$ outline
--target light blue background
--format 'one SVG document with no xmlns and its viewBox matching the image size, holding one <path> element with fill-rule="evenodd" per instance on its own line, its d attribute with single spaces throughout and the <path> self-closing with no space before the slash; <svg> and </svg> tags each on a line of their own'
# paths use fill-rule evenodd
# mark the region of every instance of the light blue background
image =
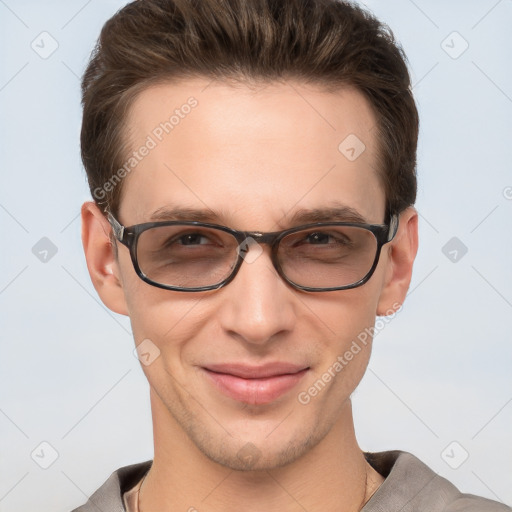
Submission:
<svg viewBox="0 0 512 512">
<path fill-rule="evenodd" d="M 390 25 L 409 58 L 421 120 L 418 173 L 419 177 L 420 247 L 408 301 L 400 314 L 378 335 L 368 373 L 353 398 L 360 446 L 366 450 L 404 449 L 410 451 L 465 491 L 512 503 L 512 347 L 511 338 L 512 298 L 512 42 L 512 0 L 451 1 L 397 0 L 382 2 L 372 0 L 366 5 Z M 79 79 L 103 23 L 125 2 L 109 0 L 29 1 L 0 0 L 0 104 L 1 108 L 0 267 L 1 348 L 0 369 L 0 511 L 5 512 L 66 512 L 82 503 L 118 467 L 152 458 L 152 437 L 148 384 L 134 355 L 129 320 L 108 311 L 98 299 L 89 279 L 81 247 L 79 209 L 89 195 L 79 156 L 80 102 Z M 45 440 L 60 454 L 46 471 L 34 462 L 30 454 Z M 58 42 L 58 50 L 44 60 L 31 47 L 31 42 L 45 30 Z M 458 469 L 452 469 L 440 453 L 455 440 L 470 456 Z M 441 248 L 455 235 L 468 247 L 468 253 L 455 264 L 444 255 Z M 57 246 L 58 253 L 45 264 L 35 257 L 31 248 L 44 236 Z M 444 51 L 448 43 L 456 53 L 464 42 L 454 31 L 470 44 L 467 50 L 455 60 Z M 452 456 L 461 457 L 458 446 Z"/>
</svg>

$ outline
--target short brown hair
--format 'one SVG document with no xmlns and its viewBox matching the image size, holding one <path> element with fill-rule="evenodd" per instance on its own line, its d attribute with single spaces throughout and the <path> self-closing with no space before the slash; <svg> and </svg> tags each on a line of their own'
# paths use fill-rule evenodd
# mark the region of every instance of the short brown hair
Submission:
<svg viewBox="0 0 512 512">
<path fill-rule="evenodd" d="M 105 23 L 83 77 L 82 86 L 83 117 L 81 135 L 81 154 L 93 199 L 114 213 L 118 210 L 122 185 L 104 187 L 122 166 L 127 152 L 127 143 L 123 137 L 123 124 L 128 110 L 139 91 L 158 81 L 202 77 L 249 84 L 294 79 L 304 83 L 322 86 L 332 91 L 344 86 L 354 86 L 368 99 L 377 118 L 379 174 L 382 180 L 386 197 L 386 217 L 414 204 L 416 196 L 416 153 L 419 122 L 404 53 L 389 28 L 368 12 L 348 1 L 327 0 L 138 0 L 128 4 Z"/>
</svg>

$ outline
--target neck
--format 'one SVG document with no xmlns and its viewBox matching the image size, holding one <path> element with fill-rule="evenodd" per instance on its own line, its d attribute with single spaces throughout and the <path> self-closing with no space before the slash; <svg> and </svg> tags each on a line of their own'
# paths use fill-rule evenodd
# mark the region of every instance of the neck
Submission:
<svg viewBox="0 0 512 512">
<path fill-rule="evenodd" d="M 249 512 L 265 510 L 269 512 L 280 511 L 298 512 L 318 510 L 348 512 L 359 512 L 384 479 L 367 462 L 357 444 L 354 431 L 351 404 L 347 401 L 338 420 L 326 436 L 304 455 L 288 465 L 267 470 L 253 471 L 236 471 L 212 461 L 201 452 L 174 420 L 158 397 L 151 391 L 155 451 L 153 464 L 143 483 L 139 496 L 139 512 L 183 510 L 191 511 L 232 512 L 242 510 Z"/>
</svg>

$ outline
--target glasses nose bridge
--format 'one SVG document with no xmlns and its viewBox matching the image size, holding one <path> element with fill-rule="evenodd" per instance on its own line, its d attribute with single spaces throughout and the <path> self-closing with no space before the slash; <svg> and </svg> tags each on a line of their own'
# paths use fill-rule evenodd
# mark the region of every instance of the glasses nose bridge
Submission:
<svg viewBox="0 0 512 512">
<path fill-rule="evenodd" d="M 246 253 L 255 242 L 258 245 L 268 245 L 270 248 L 270 259 L 276 271 L 280 274 L 279 265 L 277 261 L 277 245 L 276 240 L 281 236 L 281 232 L 269 232 L 247 231 L 238 232 L 238 244 L 239 250 L 237 251 L 240 259 L 244 261 L 246 260 Z M 235 272 L 235 275 L 240 268 L 240 264 Z M 245 250 L 240 250 L 243 246 Z"/>
<path fill-rule="evenodd" d="M 268 245 L 272 248 L 275 244 L 276 239 L 280 236 L 280 232 L 267 232 L 269 233 L 261 232 L 252 232 L 243 232 L 243 237 L 245 241 L 247 238 L 251 238 L 259 244 L 263 244 Z"/>
<path fill-rule="evenodd" d="M 253 263 L 254 259 L 248 256 L 248 252 L 251 248 L 252 245 L 268 245 L 270 248 L 270 253 L 269 255 L 271 263 L 278 275 L 283 277 L 277 259 L 277 245 L 276 240 L 281 236 L 281 232 L 270 232 L 248 231 L 238 231 L 236 235 L 238 246 L 237 252 L 239 262 L 235 266 L 230 281 L 235 278 L 241 268 L 243 263 Z M 263 252 L 260 247 L 259 253 Z M 256 254 L 258 254 L 258 249 L 256 249 Z"/>
</svg>

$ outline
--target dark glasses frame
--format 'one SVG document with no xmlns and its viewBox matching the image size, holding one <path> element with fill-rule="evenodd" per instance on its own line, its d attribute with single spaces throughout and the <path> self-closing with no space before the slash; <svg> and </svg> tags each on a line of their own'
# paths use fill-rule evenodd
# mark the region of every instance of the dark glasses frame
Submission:
<svg viewBox="0 0 512 512">
<path fill-rule="evenodd" d="M 322 222 L 303 225 L 281 231 L 269 232 L 239 231 L 220 225 L 195 221 L 173 221 L 149 222 L 125 227 L 113 216 L 111 212 L 107 212 L 107 218 L 112 228 L 115 239 L 127 247 L 136 273 L 144 282 L 159 288 L 175 291 L 197 292 L 218 289 L 226 285 L 233 280 L 239 270 L 244 259 L 243 251 L 238 250 L 238 258 L 230 274 L 221 282 L 203 287 L 185 288 L 158 283 L 147 277 L 139 267 L 137 255 L 137 243 L 142 232 L 155 227 L 177 225 L 203 227 L 215 229 L 228 233 L 236 239 L 239 247 L 246 239 L 250 237 L 260 244 L 266 244 L 271 246 L 271 260 L 274 267 L 282 279 L 294 288 L 299 290 L 313 292 L 336 291 L 355 288 L 361 286 L 371 278 L 378 264 L 382 247 L 393 239 L 398 229 L 399 221 L 399 214 L 391 214 L 389 224 L 375 224 L 340 222 Z M 356 227 L 371 231 L 377 240 L 377 247 L 375 257 L 371 268 L 363 278 L 354 283 L 338 287 L 318 288 L 302 286 L 290 280 L 283 271 L 278 259 L 278 249 L 280 241 L 288 235 L 302 230 L 328 226 L 337 226 Z"/>
</svg>

